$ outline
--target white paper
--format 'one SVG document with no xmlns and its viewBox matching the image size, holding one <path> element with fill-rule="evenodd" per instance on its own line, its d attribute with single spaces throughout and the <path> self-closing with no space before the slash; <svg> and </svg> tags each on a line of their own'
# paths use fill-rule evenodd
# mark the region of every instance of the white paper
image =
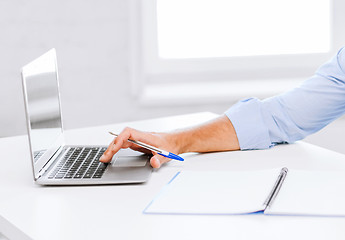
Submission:
<svg viewBox="0 0 345 240">
<path fill-rule="evenodd" d="M 316 215 L 331 216 L 345 216 L 345 172 L 339 171 L 311 172 L 313 171 L 291 170 L 290 169 L 281 188 L 278 195 L 270 208 L 265 211 L 265 214 L 300 215 L 311 215 L 318 216 Z"/>
<path fill-rule="evenodd" d="M 272 170 L 250 171 L 240 171 L 202 172 L 184 171 L 179 173 L 153 200 L 144 211 L 144 213 L 161 214 L 242 214 L 255 212 L 264 210 L 263 204 L 270 193 L 280 173 L 280 169 L 270 169 Z"/>
</svg>

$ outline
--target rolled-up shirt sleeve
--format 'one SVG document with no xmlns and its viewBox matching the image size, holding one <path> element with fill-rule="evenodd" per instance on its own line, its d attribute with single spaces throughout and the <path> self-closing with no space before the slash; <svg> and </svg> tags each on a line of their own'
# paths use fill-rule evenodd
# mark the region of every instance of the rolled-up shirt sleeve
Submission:
<svg viewBox="0 0 345 240">
<path fill-rule="evenodd" d="M 265 149 L 273 146 L 279 143 L 291 143 L 304 138 L 309 135 L 318 131 L 345 113 L 345 48 L 339 50 L 336 56 L 320 67 L 312 77 L 305 81 L 299 86 L 282 94 L 262 100 L 255 98 L 250 98 L 240 101 L 225 112 L 226 116 L 230 119 L 235 129 L 241 150 L 254 149 Z"/>
</svg>

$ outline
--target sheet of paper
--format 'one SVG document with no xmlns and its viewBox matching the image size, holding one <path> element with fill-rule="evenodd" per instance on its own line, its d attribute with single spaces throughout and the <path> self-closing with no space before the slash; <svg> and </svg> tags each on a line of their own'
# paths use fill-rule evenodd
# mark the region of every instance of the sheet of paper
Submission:
<svg viewBox="0 0 345 240">
<path fill-rule="evenodd" d="M 264 209 L 263 204 L 270 193 L 280 173 L 280 169 L 270 169 L 272 170 L 250 171 L 237 171 L 205 172 L 183 171 L 176 175 L 161 191 L 151 202 L 144 211 L 144 213 L 157 214 L 242 214 L 260 211 Z"/>
<path fill-rule="evenodd" d="M 265 211 L 265 214 L 297 215 L 307 215 L 340 216 L 345 216 L 345 172 L 341 171 L 314 172 L 310 171 L 294 170 L 289 169 L 289 171 L 281 188 L 278 195 L 270 208 Z"/>
</svg>

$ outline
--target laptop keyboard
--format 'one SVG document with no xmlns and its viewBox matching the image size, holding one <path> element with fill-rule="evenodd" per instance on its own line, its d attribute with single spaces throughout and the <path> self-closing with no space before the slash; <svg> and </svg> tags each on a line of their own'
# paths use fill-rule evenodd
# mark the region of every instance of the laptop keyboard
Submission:
<svg viewBox="0 0 345 240">
<path fill-rule="evenodd" d="M 80 179 L 101 178 L 106 169 L 108 164 L 99 162 L 99 158 L 100 158 L 107 148 L 103 147 L 72 147 L 68 151 L 49 175 L 48 178 L 51 179 Z"/>
</svg>

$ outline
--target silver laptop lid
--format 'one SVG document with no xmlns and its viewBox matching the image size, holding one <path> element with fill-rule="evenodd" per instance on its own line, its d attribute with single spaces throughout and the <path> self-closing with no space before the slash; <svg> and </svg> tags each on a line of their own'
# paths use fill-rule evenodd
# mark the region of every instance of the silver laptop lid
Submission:
<svg viewBox="0 0 345 240">
<path fill-rule="evenodd" d="M 58 78 L 56 54 L 55 48 L 51 50 L 33 61 L 22 68 L 22 78 L 27 124 L 28 134 L 30 146 L 34 178 L 36 181 L 39 176 L 42 169 L 63 144 L 63 135 L 60 105 Z M 35 157 L 38 153 L 43 154 L 37 159 Z"/>
</svg>

